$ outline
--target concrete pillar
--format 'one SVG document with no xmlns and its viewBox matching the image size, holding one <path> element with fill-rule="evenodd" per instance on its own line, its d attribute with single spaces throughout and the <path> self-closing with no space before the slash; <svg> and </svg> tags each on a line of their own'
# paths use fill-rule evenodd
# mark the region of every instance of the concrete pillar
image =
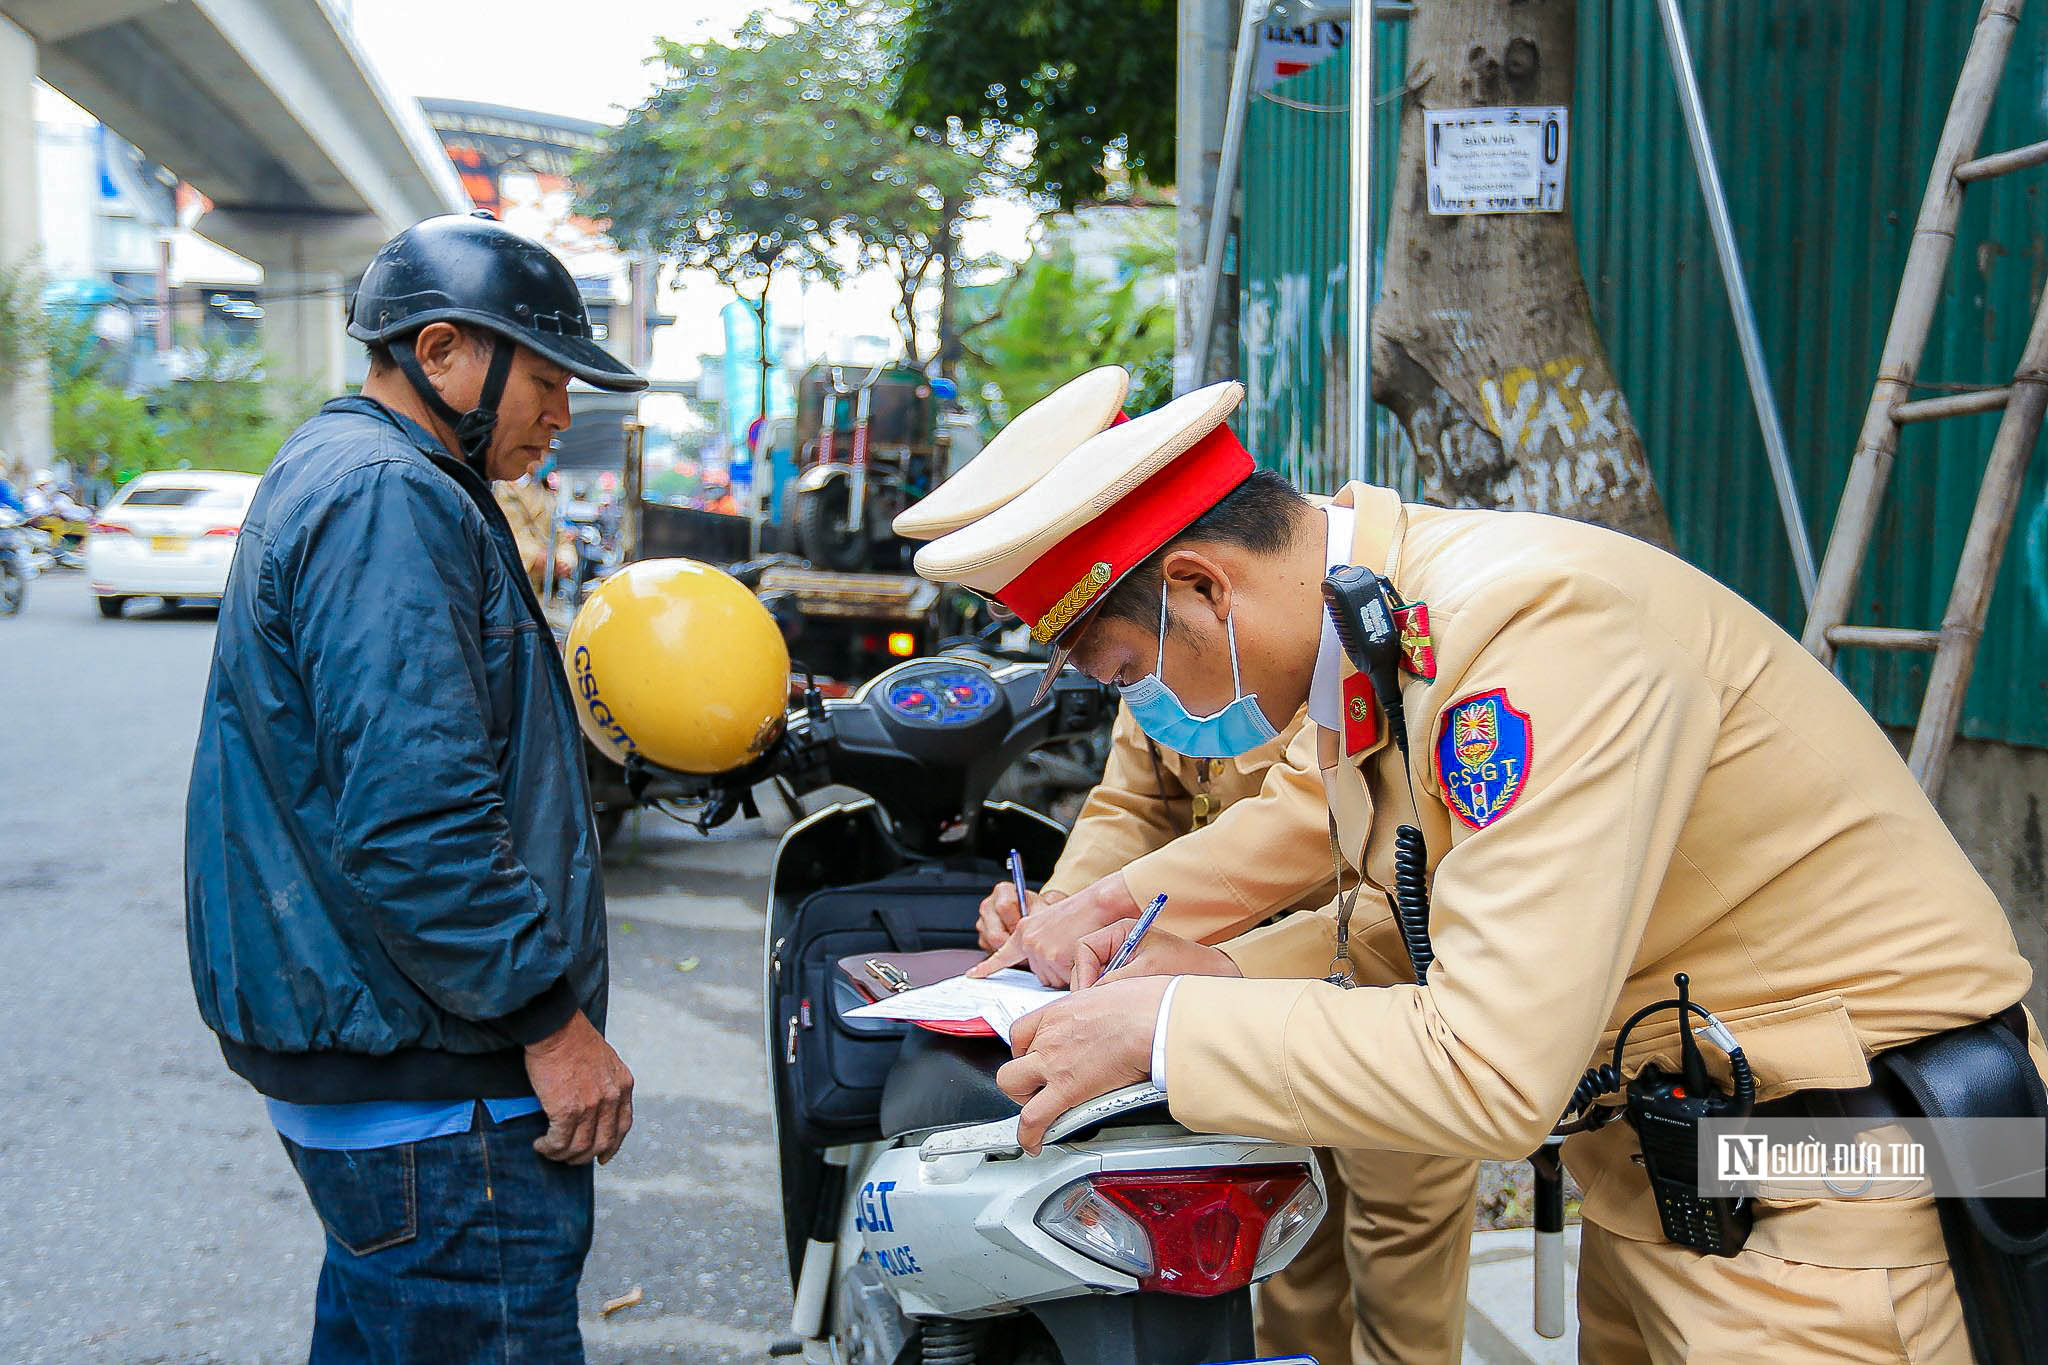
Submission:
<svg viewBox="0 0 2048 1365">
<path fill-rule="evenodd" d="M 265 273 L 261 303 L 265 311 L 260 334 L 268 371 L 295 386 L 312 388 L 323 398 L 343 393 L 349 341 L 345 328 L 349 286 L 389 234 L 368 215 L 311 216 L 215 211 L 198 224 L 203 236 L 259 265 Z"/>
<path fill-rule="evenodd" d="M 34 38 L 5 17 L 0 15 L 0 268 L 32 264 L 40 249 L 40 215 L 34 97 L 38 61 Z M 48 379 L 39 359 L 12 374 L 0 373 L 0 449 L 16 475 L 52 462 Z"/>
<path fill-rule="evenodd" d="M 265 269 L 261 333 L 267 368 L 294 386 L 305 386 L 316 390 L 322 399 L 343 392 L 346 338 L 346 281 L 339 271 L 282 269 L 260 260 Z"/>
</svg>

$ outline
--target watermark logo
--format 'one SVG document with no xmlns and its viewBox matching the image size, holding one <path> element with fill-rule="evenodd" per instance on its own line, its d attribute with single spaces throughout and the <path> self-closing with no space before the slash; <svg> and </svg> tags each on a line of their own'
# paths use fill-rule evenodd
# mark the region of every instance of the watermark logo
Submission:
<svg viewBox="0 0 2048 1365">
<path fill-rule="evenodd" d="M 2048 1188 L 2044 1147 L 2048 1147 L 2048 1125 L 2036 1118 L 1945 1119 L 1862 1118 L 1718 1119 L 1701 1122 L 1698 1177 L 1703 1196 L 1732 1196 L 1869 1198 L 1914 1195 L 2040 1198 Z"/>
<path fill-rule="evenodd" d="M 1869 1193 L 1879 1181 L 1924 1182 L 1928 1173 L 1926 1147 L 1912 1138 L 1878 1142 L 1867 1134 L 1858 1140 L 1829 1142 L 1810 1137 L 1794 1142 L 1774 1141 L 1763 1133 L 1717 1133 L 1718 1157 L 1714 1180 L 1731 1185 L 1770 1182 L 1818 1182 L 1831 1193 L 1847 1198 Z"/>
</svg>

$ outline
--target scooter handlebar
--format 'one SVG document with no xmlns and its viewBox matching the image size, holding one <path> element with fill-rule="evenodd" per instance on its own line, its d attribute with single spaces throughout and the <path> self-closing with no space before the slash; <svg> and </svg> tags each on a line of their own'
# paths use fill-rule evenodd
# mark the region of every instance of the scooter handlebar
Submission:
<svg viewBox="0 0 2048 1365">
<path fill-rule="evenodd" d="M 877 800 L 899 824 L 929 833 L 976 810 L 998 777 L 1017 759 L 1048 743 L 1086 733 L 1105 723 L 1113 710 L 1114 694 L 1079 674 L 1065 673 L 1041 702 L 1030 701 L 1045 665 L 987 657 L 975 650 L 905 662 L 870 681 L 851 697 L 828 699 L 811 690 L 787 712 L 783 735 L 762 758 L 742 769 L 695 781 L 722 821 L 743 807 L 755 785 L 776 779 L 800 796 L 834 784 L 850 786 Z M 936 678 L 951 678 L 971 699 L 942 714 L 918 715 L 904 688 Z M 953 707 L 955 703 L 932 697 L 922 704 Z"/>
</svg>

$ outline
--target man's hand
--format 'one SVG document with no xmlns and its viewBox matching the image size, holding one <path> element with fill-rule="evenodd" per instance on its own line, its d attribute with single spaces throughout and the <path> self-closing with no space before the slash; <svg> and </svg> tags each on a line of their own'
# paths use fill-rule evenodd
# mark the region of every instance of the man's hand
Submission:
<svg viewBox="0 0 2048 1365">
<path fill-rule="evenodd" d="M 1138 921 L 1134 918 L 1124 919 L 1088 934 L 1077 945 L 1071 988 L 1078 992 L 1094 985 L 1113 983 L 1133 978 L 1187 975 L 1238 977 L 1242 975 L 1234 961 L 1220 949 L 1193 942 L 1154 925 L 1141 942 L 1137 953 L 1125 966 L 1104 977 L 1101 966 L 1113 958 Z"/>
<path fill-rule="evenodd" d="M 1051 907 L 1035 911 L 1016 922 L 1006 941 L 994 949 L 990 957 L 967 972 L 970 977 L 984 977 L 998 970 L 1024 964 L 1046 985 L 1065 987 L 1071 978 L 1077 944 L 1087 934 L 1138 913 L 1138 907 L 1120 873 L 1112 873 Z M 1014 904 L 1014 891 L 1007 898 Z"/>
<path fill-rule="evenodd" d="M 995 886 L 980 904 L 977 926 L 980 947 L 986 952 L 994 952 L 1006 942 L 1023 916 L 1020 912 L 1014 885 L 1006 879 Z M 1043 894 L 1028 893 L 1028 910 L 1035 916 L 1045 906 L 1065 899 L 1064 894 L 1056 892 Z"/>
<path fill-rule="evenodd" d="M 999 1087 L 1022 1107 L 1018 1141 L 1029 1154 L 1038 1155 L 1050 1123 L 1073 1106 L 1122 1087 L 1150 1079 L 1154 1025 L 1169 979 L 1157 977 L 1115 982 L 1075 995 L 1023 1017 L 1015 1026 L 1011 1040 L 1016 1057 L 996 1074 Z"/>
<path fill-rule="evenodd" d="M 616 1154 L 632 1124 L 633 1076 L 618 1055 L 580 1010 L 561 1030 L 525 1048 L 526 1071 L 549 1122 L 548 1131 L 533 1143 L 534 1150 L 544 1157 L 569 1165 L 607 1162 Z"/>
</svg>

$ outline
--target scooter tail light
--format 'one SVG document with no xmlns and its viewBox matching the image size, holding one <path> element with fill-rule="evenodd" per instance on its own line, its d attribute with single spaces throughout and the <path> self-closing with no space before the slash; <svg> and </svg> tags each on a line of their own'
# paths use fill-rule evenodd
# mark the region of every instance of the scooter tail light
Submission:
<svg viewBox="0 0 2048 1365">
<path fill-rule="evenodd" d="M 1312 1228 L 1323 1214 L 1327 1203 L 1322 1192 L 1313 1180 L 1304 1180 L 1298 1189 L 1268 1220 L 1257 1254 L 1257 1266 L 1263 1268 L 1280 1247 L 1305 1228 Z"/>
<path fill-rule="evenodd" d="M 124 525 L 108 522 L 95 522 L 89 528 L 89 532 L 94 535 L 133 535 L 132 529 Z"/>
<path fill-rule="evenodd" d="M 1141 1290 L 1205 1298 L 1244 1288 L 1256 1277 L 1260 1264 L 1294 1232 L 1321 1212 L 1323 1202 L 1305 1163 L 1237 1167 L 1104 1173 L 1074 1183 L 1050 1198 L 1037 1216 L 1038 1225 L 1052 1236 L 1097 1261 L 1138 1278 Z"/>
<path fill-rule="evenodd" d="M 209 529 L 203 533 L 205 537 L 226 538 L 238 537 L 241 528 L 238 524 L 228 526 L 217 526 Z"/>
<path fill-rule="evenodd" d="M 1055 1238 L 1092 1259 L 1140 1279 L 1154 1274 L 1152 1240 L 1144 1225 L 1096 1188 L 1092 1179 L 1075 1182 L 1048 1200 L 1035 1218 L 1040 1227 Z"/>
</svg>

